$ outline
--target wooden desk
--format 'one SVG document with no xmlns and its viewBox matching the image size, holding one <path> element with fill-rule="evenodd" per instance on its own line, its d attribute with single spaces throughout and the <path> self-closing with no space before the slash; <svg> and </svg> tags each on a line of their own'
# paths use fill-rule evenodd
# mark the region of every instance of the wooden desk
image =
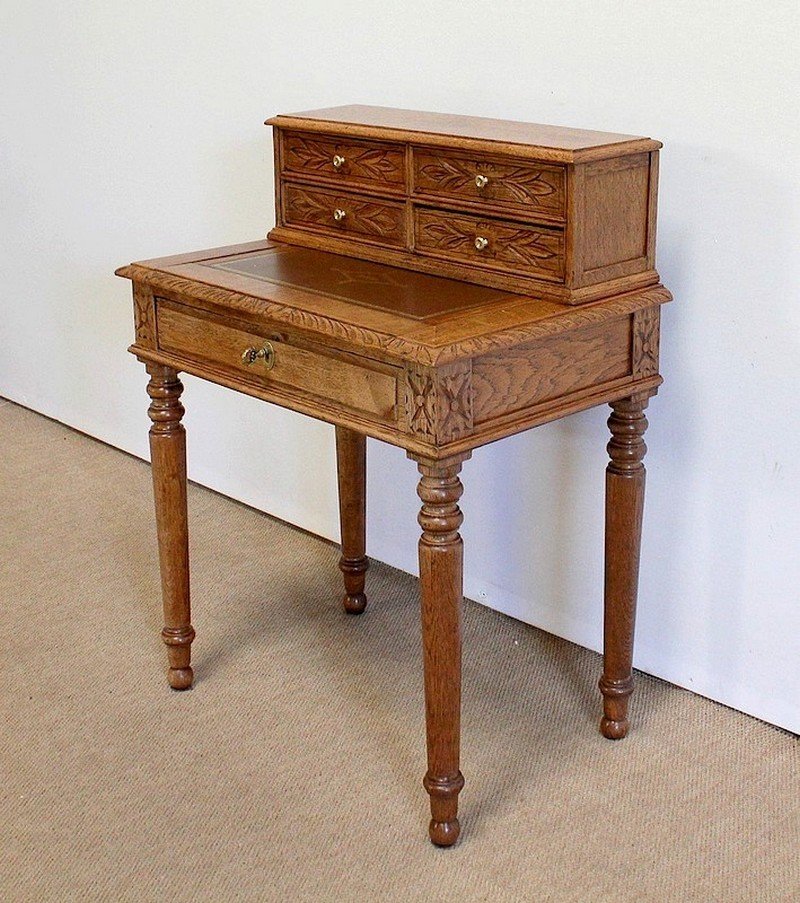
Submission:
<svg viewBox="0 0 800 903">
<path fill-rule="evenodd" d="M 342 108 L 275 119 L 278 226 L 265 241 L 132 264 L 117 271 L 133 282 L 136 341 L 130 349 L 147 367 L 152 460 L 170 686 L 184 690 L 192 684 L 185 448 L 180 370 L 335 424 L 339 482 L 345 610 L 356 615 L 365 610 L 365 442 L 368 435 L 404 448 L 420 469 L 419 548 L 428 759 L 424 785 L 431 798 L 431 841 L 447 847 L 458 838 L 457 798 L 464 781 L 459 769 L 462 595 L 461 466 L 473 448 L 604 402 L 612 406 L 606 488 L 606 563 L 602 733 L 615 740 L 627 734 L 644 484 L 644 408 L 658 387 L 659 306 L 671 298 L 653 270 L 657 141 L 595 133 L 366 108 Z"/>
</svg>

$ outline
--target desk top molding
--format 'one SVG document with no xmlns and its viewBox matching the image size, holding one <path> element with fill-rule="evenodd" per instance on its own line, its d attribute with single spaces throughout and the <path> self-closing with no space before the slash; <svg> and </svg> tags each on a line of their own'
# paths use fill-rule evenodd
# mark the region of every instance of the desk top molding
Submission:
<svg viewBox="0 0 800 903">
<path fill-rule="evenodd" d="M 560 334 L 664 304 L 673 298 L 664 285 L 624 294 L 608 301 L 575 307 L 548 303 L 539 299 L 515 296 L 510 305 L 494 305 L 484 311 L 452 314 L 429 325 L 344 302 L 293 292 L 292 305 L 275 299 L 286 293 L 284 287 L 262 283 L 207 266 L 215 261 L 243 254 L 257 254 L 275 246 L 272 242 L 264 241 L 140 262 L 117 269 L 117 274 L 158 294 L 186 298 L 249 318 L 278 323 L 342 340 L 356 350 L 404 362 L 435 366 L 514 346 L 522 342 Z M 137 316 L 146 316 L 137 302 Z"/>
</svg>

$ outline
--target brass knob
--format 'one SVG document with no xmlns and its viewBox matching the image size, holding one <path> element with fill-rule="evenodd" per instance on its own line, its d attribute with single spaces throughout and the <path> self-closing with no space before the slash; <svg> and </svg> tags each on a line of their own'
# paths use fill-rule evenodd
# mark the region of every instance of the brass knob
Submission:
<svg viewBox="0 0 800 903">
<path fill-rule="evenodd" d="M 338 170 L 344 165 L 346 161 L 344 157 L 338 154 L 335 154 L 332 159 L 332 164 L 334 169 Z"/>
<path fill-rule="evenodd" d="M 242 352 L 241 358 L 243 363 L 249 366 L 254 364 L 259 360 L 263 361 L 265 369 L 269 370 L 274 366 L 275 360 L 275 351 L 273 346 L 269 341 L 265 341 L 261 348 L 249 347 Z"/>
<path fill-rule="evenodd" d="M 336 208 L 333 213 L 333 217 L 336 222 L 340 222 L 344 220 L 346 216 L 346 211 L 340 208 Z"/>
<path fill-rule="evenodd" d="M 481 174 L 477 174 L 475 177 L 475 184 L 478 189 L 482 189 L 489 183 L 489 178 L 485 175 Z"/>
<path fill-rule="evenodd" d="M 478 251 L 482 251 L 488 246 L 489 242 L 488 238 L 481 236 L 476 236 L 474 243 L 475 247 Z"/>
</svg>

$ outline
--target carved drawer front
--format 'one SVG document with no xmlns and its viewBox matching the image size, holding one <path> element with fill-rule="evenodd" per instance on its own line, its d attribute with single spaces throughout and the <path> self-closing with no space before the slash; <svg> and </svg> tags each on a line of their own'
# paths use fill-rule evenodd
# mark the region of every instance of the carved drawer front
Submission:
<svg viewBox="0 0 800 903">
<path fill-rule="evenodd" d="M 414 148 L 413 153 L 413 192 L 445 199 L 457 199 L 482 202 L 496 206 L 524 208 L 525 213 L 563 220 L 565 213 L 565 170 L 560 167 L 509 160 L 504 161 L 429 149 Z"/>
<path fill-rule="evenodd" d="M 288 132 L 283 138 L 282 166 L 284 172 L 318 177 L 340 182 L 401 192 L 405 191 L 405 155 L 404 146 Z"/>
<path fill-rule="evenodd" d="M 304 227 L 334 235 L 378 242 L 384 245 L 399 247 L 405 246 L 405 205 L 401 202 L 378 200 L 356 195 L 292 184 L 286 184 L 283 194 L 283 220 L 289 225 Z"/>
<path fill-rule="evenodd" d="M 341 353 L 328 354 L 295 344 L 281 334 L 253 331 L 245 324 L 235 326 L 166 299 L 157 298 L 157 329 L 159 350 L 198 362 L 212 380 L 214 371 L 227 374 L 277 396 L 285 389 L 332 401 L 374 419 L 393 423 L 396 419 L 397 379 L 390 367 L 376 363 L 373 368 L 367 359 Z"/>
<path fill-rule="evenodd" d="M 550 228 L 529 226 L 467 215 L 418 208 L 415 212 L 415 249 L 420 253 L 452 260 L 460 260 L 488 268 L 514 272 L 552 281 L 564 281 L 564 236 L 562 231 Z"/>
</svg>

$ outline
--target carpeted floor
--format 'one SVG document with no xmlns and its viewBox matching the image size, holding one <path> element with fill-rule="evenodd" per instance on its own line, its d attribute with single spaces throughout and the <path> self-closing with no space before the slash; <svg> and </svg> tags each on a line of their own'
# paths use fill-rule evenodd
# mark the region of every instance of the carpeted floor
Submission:
<svg viewBox="0 0 800 903">
<path fill-rule="evenodd" d="M 800 899 L 800 775 L 797 737 L 651 678 L 639 676 L 632 734 L 622 743 L 605 742 L 597 732 L 599 657 L 467 601 L 465 616 L 462 839 L 451 851 L 436 850 L 426 841 L 427 799 L 420 783 L 425 764 L 416 580 L 375 562 L 369 576 L 370 609 L 358 620 L 342 613 L 336 547 L 199 487 L 190 487 L 193 569 L 196 686 L 190 693 L 174 693 L 165 683 L 149 468 L 144 464 L 10 403 L 0 402 L 1 706 L 0 899 L 7 901 L 581 901 L 771 901 Z"/>
</svg>

